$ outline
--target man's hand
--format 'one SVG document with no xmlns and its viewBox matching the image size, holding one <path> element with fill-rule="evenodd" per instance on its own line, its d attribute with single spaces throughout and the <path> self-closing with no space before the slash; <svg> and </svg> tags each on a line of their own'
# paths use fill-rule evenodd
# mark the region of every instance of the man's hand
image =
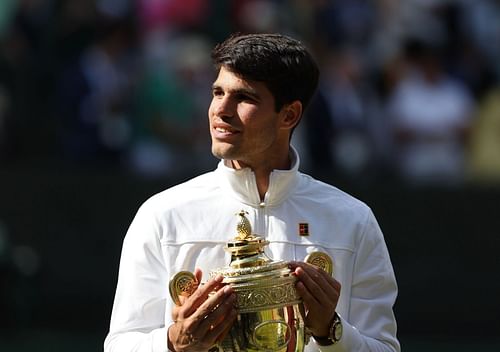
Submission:
<svg viewBox="0 0 500 352">
<path fill-rule="evenodd" d="M 321 337 L 328 336 L 330 325 L 333 319 L 339 298 L 341 287 L 340 283 L 322 269 L 307 263 L 301 262 L 292 262 L 288 265 L 298 279 L 296 286 L 297 292 L 303 299 L 306 310 L 305 324 L 310 330 L 313 335 Z"/>
<path fill-rule="evenodd" d="M 237 315 L 236 309 L 234 306 L 236 296 L 231 286 L 222 284 L 222 275 L 209 280 L 206 284 L 199 286 L 191 296 L 187 298 L 181 297 L 181 305 L 174 307 L 172 315 L 174 322 L 168 330 L 168 339 L 169 349 L 176 352 L 187 351 L 207 351 L 218 342 L 222 340 L 232 326 Z M 199 283 L 201 281 L 202 273 L 200 269 L 195 269 L 195 275 Z"/>
</svg>

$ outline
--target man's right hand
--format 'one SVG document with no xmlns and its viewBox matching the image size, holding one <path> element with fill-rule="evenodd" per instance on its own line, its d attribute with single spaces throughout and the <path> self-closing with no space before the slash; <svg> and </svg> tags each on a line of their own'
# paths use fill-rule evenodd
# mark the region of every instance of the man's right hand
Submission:
<svg viewBox="0 0 500 352">
<path fill-rule="evenodd" d="M 185 351 L 207 351 L 214 345 L 222 340 L 232 326 L 237 315 L 237 311 L 234 305 L 236 298 L 233 288 L 231 286 L 222 284 L 223 276 L 218 276 L 211 279 L 203 285 L 199 285 L 195 291 L 190 297 L 186 298 L 181 297 L 181 305 L 174 307 L 172 315 L 174 322 L 168 329 L 168 344 L 169 350 L 178 352 Z M 202 273 L 200 269 L 195 269 L 195 275 L 199 283 L 201 281 Z"/>
</svg>

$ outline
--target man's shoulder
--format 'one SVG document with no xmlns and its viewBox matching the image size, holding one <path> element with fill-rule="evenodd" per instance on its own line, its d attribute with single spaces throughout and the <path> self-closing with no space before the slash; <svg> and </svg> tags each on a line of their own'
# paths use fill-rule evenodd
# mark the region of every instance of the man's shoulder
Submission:
<svg viewBox="0 0 500 352">
<path fill-rule="evenodd" d="M 360 210 L 369 211 L 368 205 L 363 201 L 343 190 L 329 183 L 317 179 L 309 175 L 301 173 L 301 183 L 297 193 L 299 197 L 324 204 L 326 206 L 345 208 L 359 211 Z"/>
<path fill-rule="evenodd" d="M 183 203 L 192 202 L 207 196 L 207 195 L 212 193 L 218 186 L 213 171 L 210 171 L 197 176 L 172 186 L 164 190 L 153 195 L 145 201 L 142 207 L 165 208 L 173 207 Z"/>
</svg>

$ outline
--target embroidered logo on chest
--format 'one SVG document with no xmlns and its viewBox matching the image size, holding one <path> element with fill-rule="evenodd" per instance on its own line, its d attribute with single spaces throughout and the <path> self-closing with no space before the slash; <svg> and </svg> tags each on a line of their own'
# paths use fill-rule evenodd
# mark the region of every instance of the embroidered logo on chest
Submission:
<svg viewBox="0 0 500 352">
<path fill-rule="evenodd" d="M 302 236 L 309 236 L 309 224 L 307 223 L 299 223 L 299 235 Z"/>
</svg>

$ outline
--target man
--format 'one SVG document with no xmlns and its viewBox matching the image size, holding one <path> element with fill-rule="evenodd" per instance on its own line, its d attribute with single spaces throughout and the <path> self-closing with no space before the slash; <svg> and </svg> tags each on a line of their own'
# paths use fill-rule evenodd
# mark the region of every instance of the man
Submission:
<svg viewBox="0 0 500 352">
<path fill-rule="evenodd" d="M 237 314 L 233 289 L 221 284 L 221 276 L 208 280 L 178 306 L 173 305 L 167 287 L 170 276 L 182 270 L 194 270 L 198 281 L 203 281 L 203 272 L 229 264 L 222 247 L 235 234 L 235 212 L 245 210 L 255 232 L 270 241 L 269 249 L 271 257 L 288 261 L 298 280 L 296 287 L 306 306 L 305 324 L 313 336 L 306 351 L 399 351 L 395 320 L 392 309 L 397 293 L 393 270 L 382 234 L 372 213 L 366 205 L 335 188 L 298 172 L 299 160 L 297 152 L 290 145 L 290 138 L 316 88 L 319 74 L 316 64 L 300 42 L 278 34 L 234 35 L 214 48 L 212 55 L 218 75 L 213 85 L 213 98 L 208 112 L 213 154 L 221 159 L 217 169 L 154 196 L 142 205 L 130 227 L 124 241 L 117 289 L 109 333 L 105 342 L 105 352 L 158 351 L 206 351 L 229 330 Z M 312 251 L 325 252 L 333 258 L 335 279 L 316 267 L 300 262 Z"/>
</svg>

